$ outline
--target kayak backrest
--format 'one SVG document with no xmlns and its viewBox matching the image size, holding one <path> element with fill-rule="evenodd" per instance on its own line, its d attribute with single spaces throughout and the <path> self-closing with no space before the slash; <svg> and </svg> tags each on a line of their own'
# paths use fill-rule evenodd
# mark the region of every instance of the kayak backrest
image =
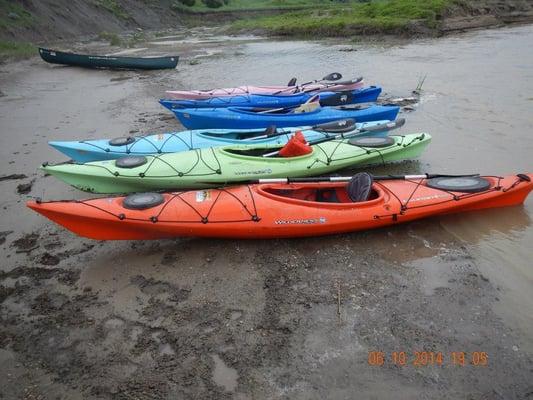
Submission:
<svg viewBox="0 0 533 400">
<path fill-rule="evenodd" d="M 309 103 L 305 103 L 297 107 L 292 111 L 295 113 L 304 113 L 311 112 L 317 110 L 320 106 L 320 105 L 319 101 Z"/>
<path fill-rule="evenodd" d="M 277 134 L 277 129 L 276 125 L 271 125 L 267 127 L 264 132 L 263 135 L 265 135 L 268 137 L 273 136 Z"/>
<path fill-rule="evenodd" d="M 353 202 L 364 202 L 368 200 L 371 192 L 372 188 L 373 179 L 371 175 L 365 172 L 361 172 L 354 175 L 349 182 L 346 189 L 349 197 Z"/>
</svg>

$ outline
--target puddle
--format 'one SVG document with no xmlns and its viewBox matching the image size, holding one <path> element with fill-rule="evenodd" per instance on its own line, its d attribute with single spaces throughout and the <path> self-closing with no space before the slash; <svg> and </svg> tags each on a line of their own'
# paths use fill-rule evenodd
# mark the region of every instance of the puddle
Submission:
<svg viewBox="0 0 533 400">
<path fill-rule="evenodd" d="M 238 382 L 238 374 L 236 370 L 232 368 L 227 366 L 224 362 L 217 354 L 212 355 L 214 363 L 214 367 L 212 379 L 217 385 L 221 386 L 226 390 L 224 391 L 233 392 L 237 386 Z"/>
</svg>

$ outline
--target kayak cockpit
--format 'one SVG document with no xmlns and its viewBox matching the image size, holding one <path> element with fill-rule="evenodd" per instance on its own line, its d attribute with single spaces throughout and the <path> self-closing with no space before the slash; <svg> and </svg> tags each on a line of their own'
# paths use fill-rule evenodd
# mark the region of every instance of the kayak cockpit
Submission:
<svg viewBox="0 0 533 400">
<path fill-rule="evenodd" d="M 301 204 L 308 204 L 316 207 L 318 202 L 322 205 L 337 205 L 344 206 L 356 204 L 361 205 L 372 205 L 383 201 L 384 195 L 383 190 L 374 185 L 368 192 L 364 199 L 356 198 L 360 193 L 350 193 L 349 183 L 331 183 L 326 185 L 322 184 L 303 184 L 281 185 L 265 184 L 257 188 L 261 194 L 279 201 Z"/>
<path fill-rule="evenodd" d="M 199 133 L 198 135 L 209 138 L 241 140 L 250 139 L 257 137 L 263 138 L 264 137 L 272 136 L 277 134 L 277 130 L 275 126 L 272 126 L 265 129 L 238 130 L 233 131 L 219 130 L 207 131 Z"/>
<path fill-rule="evenodd" d="M 293 159 L 298 158 L 307 157 L 311 156 L 314 152 L 312 148 L 310 153 L 306 154 L 290 156 L 284 156 L 278 153 L 284 146 L 270 146 L 268 147 L 257 147 L 253 148 L 239 147 L 233 147 L 235 148 L 227 147 L 221 150 L 230 156 L 240 156 L 256 158 L 260 158 L 261 160 L 276 159 Z"/>
</svg>

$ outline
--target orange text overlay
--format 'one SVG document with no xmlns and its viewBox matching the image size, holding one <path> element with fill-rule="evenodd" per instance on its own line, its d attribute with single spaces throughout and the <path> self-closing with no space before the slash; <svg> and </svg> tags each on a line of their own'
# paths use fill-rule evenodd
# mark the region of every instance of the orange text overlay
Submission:
<svg viewBox="0 0 533 400">
<path fill-rule="evenodd" d="M 487 352 L 480 351 L 469 352 L 457 351 L 445 353 L 444 352 L 422 351 L 407 352 L 405 351 L 394 351 L 389 353 L 378 351 L 370 351 L 368 354 L 368 364 L 374 366 L 382 366 L 386 364 L 390 365 L 423 367 L 428 366 L 442 366 L 447 365 L 464 367 L 465 366 L 487 366 L 489 361 Z"/>
</svg>

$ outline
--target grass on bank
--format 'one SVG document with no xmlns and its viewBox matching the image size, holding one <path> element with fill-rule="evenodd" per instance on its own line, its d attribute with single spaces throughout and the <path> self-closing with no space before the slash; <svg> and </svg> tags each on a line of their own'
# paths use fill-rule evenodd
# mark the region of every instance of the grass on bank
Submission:
<svg viewBox="0 0 533 400">
<path fill-rule="evenodd" d="M 337 36 L 349 33 L 365 32 L 372 33 L 396 33 L 407 29 L 412 21 L 416 21 L 431 29 L 435 28 L 447 9 L 453 5 L 461 2 L 463 0 L 374 0 L 367 2 L 357 2 L 346 5 L 325 6 L 321 9 L 304 10 L 263 17 L 240 19 L 232 24 L 232 30 L 242 30 L 259 29 L 275 35 L 298 35 L 307 36 L 314 35 Z"/>
<path fill-rule="evenodd" d="M 209 8 L 200 0 L 196 0 L 194 6 L 186 6 L 179 1 L 175 0 L 171 6 L 176 10 L 181 10 L 198 13 L 224 11 L 242 11 L 265 10 L 273 9 L 296 8 L 314 8 L 319 7 L 333 3 L 333 0 L 229 0 L 228 4 L 217 8 Z M 358 0 L 348 0 L 349 2 Z"/>
<path fill-rule="evenodd" d="M 95 4 L 100 7 L 104 8 L 118 18 L 126 20 L 130 18 L 130 16 L 124 8 L 115 0 L 96 0 Z"/>
<path fill-rule="evenodd" d="M 0 40 L 0 57 L 3 59 L 17 59 L 28 58 L 32 56 L 37 55 L 37 47 L 30 43 L 24 42 L 20 42 L 8 41 Z"/>
<path fill-rule="evenodd" d="M 12 1 L 4 0 L 0 0 L 0 29 L 7 29 L 11 27 L 28 27 L 32 26 L 35 22 L 34 16 L 27 10 L 22 5 Z"/>
</svg>

